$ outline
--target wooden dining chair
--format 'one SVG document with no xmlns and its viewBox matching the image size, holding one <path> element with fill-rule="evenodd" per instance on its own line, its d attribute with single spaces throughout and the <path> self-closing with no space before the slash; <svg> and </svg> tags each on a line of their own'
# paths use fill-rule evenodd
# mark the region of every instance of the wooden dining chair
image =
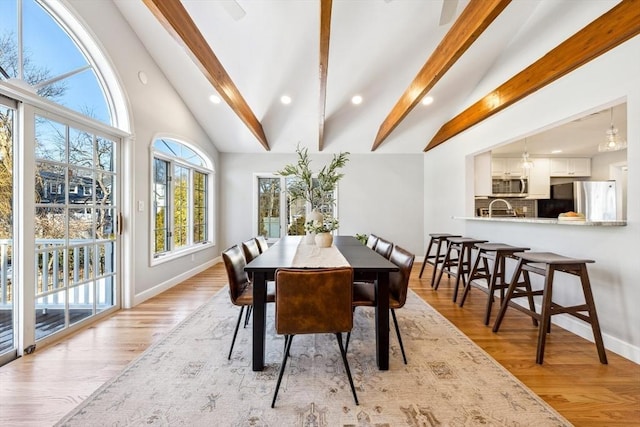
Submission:
<svg viewBox="0 0 640 427">
<path fill-rule="evenodd" d="M 405 305 L 407 296 L 410 276 L 413 264 L 415 259 L 415 255 L 396 245 L 394 245 L 390 255 L 389 260 L 399 268 L 399 271 L 389 273 L 389 305 L 394 323 L 396 333 L 403 357 L 404 363 L 407 364 L 407 360 L 396 316 L 395 310 L 401 308 Z M 374 284 L 367 282 L 355 282 L 353 288 L 353 309 L 361 306 L 372 307 L 376 307 L 376 292 Z M 350 338 L 350 333 L 348 333 L 346 343 L 347 349 Z"/>
<path fill-rule="evenodd" d="M 351 373 L 342 340 L 342 333 L 351 331 L 353 324 L 352 299 L 353 291 L 353 270 L 349 266 L 339 268 L 311 269 L 278 269 L 275 276 L 276 290 L 275 328 L 277 333 L 285 335 L 285 348 L 282 362 L 271 406 L 274 407 L 294 336 L 300 334 L 334 333 L 337 339 L 345 369 L 356 405 L 358 401 Z"/>
<path fill-rule="evenodd" d="M 269 249 L 269 247 L 266 239 L 264 235 L 260 235 L 256 237 L 255 238 L 256 242 L 257 242 L 260 254 L 264 253 L 265 251 Z"/>
<path fill-rule="evenodd" d="M 245 307 L 247 308 L 245 320 L 245 328 L 247 324 L 253 304 L 253 285 L 244 269 L 246 262 L 243 252 L 236 244 L 222 252 L 222 256 L 228 279 L 229 293 L 232 304 L 240 307 L 240 311 L 234 332 L 228 357 L 230 359 L 242 317 Z M 275 290 L 273 282 L 267 284 L 267 302 L 275 302 Z"/>
</svg>

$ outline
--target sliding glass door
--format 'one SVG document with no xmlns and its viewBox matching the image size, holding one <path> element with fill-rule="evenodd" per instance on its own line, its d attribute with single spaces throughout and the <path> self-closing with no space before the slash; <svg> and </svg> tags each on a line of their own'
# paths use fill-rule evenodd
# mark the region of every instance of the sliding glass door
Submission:
<svg viewBox="0 0 640 427">
<path fill-rule="evenodd" d="M 0 95 L 0 365 L 16 358 L 16 332 L 17 328 L 15 311 L 16 307 L 16 277 L 13 273 L 14 225 L 14 190 L 15 186 L 14 161 L 15 146 L 14 141 L 16 117 L 16 102 Z"/>
</svg>

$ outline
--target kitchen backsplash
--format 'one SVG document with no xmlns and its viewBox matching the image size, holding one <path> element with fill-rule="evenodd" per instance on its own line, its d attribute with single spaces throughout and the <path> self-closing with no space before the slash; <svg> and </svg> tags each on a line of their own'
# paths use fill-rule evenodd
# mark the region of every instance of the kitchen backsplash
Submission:
<svg viewBox="0 0 640 427">
<path fill-rule="evenodd" d="M 512 206 L 516 212 L 518 216 L 529 217 L 536 217 L 536 200 L 532 200 L 521 198 L 505 198 Z M 478 211 L 482 208 L 487 208 L 493 199 L 481 198 L 483 199 L 475 199 L 475 216 L 480 216 Z M 503 209 L 504 207 L 503 203 L 498 205 L 493 205 L 497 208 Z"/>
</svg>

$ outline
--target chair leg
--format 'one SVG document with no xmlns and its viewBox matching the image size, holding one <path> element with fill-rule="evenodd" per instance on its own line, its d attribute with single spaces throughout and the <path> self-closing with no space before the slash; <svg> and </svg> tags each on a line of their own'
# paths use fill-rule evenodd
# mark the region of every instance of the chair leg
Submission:
<svg viewBox="0 0 640 427">
<path fill-rule="evenodd" d="M 246 328 L 249 322 L 250 317 L 252 312 L 252 308 L 254 308 L 250 305 L 251 306 L 247 306 L 247 310 L 246 312 L 244 324 L 244 328 Z"/>
<path fill-rule="evenodd" d="M 271 408 L 274 408 L 275 403 L 281 382 L 286 365 L 293 337 L 293 335 L 285 335 L 285 339 L 286 347 L 284 353 L 283 359 L 281 365 L 279 374 L 271 406 Z"/>
<path fill-rule="evenodd" d="M 354 399 L 356 405 L 360 405 L 359 404 L 356 392 L 351 373 L 346 355 L 346 351 L 343 346 L 342 339 L 342 333 L 336 333 L 336 336 L 340 350 L 343 361 L 348 378 L 350 384 Z"/>
<path fill-rule="evenodd" d="M 240 322 L 241 322 L 243 312 L 245 307 L 241 305 L 240 311 L 236 325 L 233 336 L 230 350 L 228 356 L 228 360 L 230 360 L 232 352 L 236 338 L 238 331 Z"/>
<path fill-rule="evenodd" d="M 401 350 L 405 366 L 407 363 L 407 361 L 400 332 L 396 316 L 395 311 L 394 309 L 390 309 L 393 319 L 397 336 Z"/>
<path fill-rule="evenodd" d="M 351 331 L 348 331 L 347 334 L 345 346 L 345 352 L 347 352 L 350 339 Z M 355 313 L 355 307 L 356 309 L 355 305 L 352 309 L 352 313 Z"/>
</svg>

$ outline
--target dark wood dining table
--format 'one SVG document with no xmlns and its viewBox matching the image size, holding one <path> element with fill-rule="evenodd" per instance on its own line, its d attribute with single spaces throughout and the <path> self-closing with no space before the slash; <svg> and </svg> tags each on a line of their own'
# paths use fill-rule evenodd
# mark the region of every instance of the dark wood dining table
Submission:
<svg viewBox="0 0 640 427">
<path fill-rule="evenodd" d="M 389 360 L 389 273 L 400 269 L 388 260 L 360 242 L 352 236 L 334 236 L 334 244 L 354 270 L 354 275 L 358 273 L 378 278 L 375 282 L 376 286 L 377 304 L 375 308 L 376 345 L 376 357 L 378 368 L 382 370 L 388 370 Z M 264 369 L 266 323 L 266 288 L 268 280 L 274 280 L 275 272 L 278 268 L 292 268 L 294 256 L 303 236 L 285 236 L 267 250 L 246 265 L 245 271 L 253 276 L 253 337 L 252 366 L 254 371 L 260 371 Z"/>
</svg>

